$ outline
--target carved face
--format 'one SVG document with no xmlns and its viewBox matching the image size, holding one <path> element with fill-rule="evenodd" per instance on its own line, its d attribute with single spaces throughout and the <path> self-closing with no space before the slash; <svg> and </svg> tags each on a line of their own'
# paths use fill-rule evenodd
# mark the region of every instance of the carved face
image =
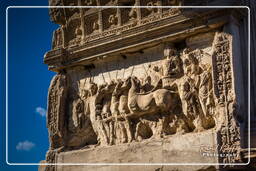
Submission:
<svg viewBox="0 0 256 171">
<path fill-rule="evenodd" d="M 193 74 L 197 74 L 199 70 L 199 64 L 197 59 L 194 55 L 193 53 L 188 53 L 190 54 L 183 54 L 182 60 L 183 62 L 183 67 L 184 73 L 188 75 Z"/>
<path fill-rule="evenodd" d="M 175 49 L 171 48 L 166 48 L 164 51 L 164 55 L 167 59 L 171 58 L 171 57 L 176 55 L 177 53 L 177 51 Z"/>
<path fill-rule="evenodd" d="M 183 89 L 185 92 L 189 92 L 190 90 L 190 86 L 188 82 L 185 82 L 184 86 L 183 84 Z"/>
<path fill-rule="evenodd" d="M 184 59 L 183 62 L 183 67 L 185 74 L 191 73 L 191 61 L 188 59 Z"/>
<path fill-rule="evenodd" d="M 162 65 L 163 73 L 164 76 L 173 77 L 175 77 L 182 73 L 183 73 L 182 68 L 182 64 L 181 60 L 178 55 L 177 57 L 176 55 L 174 56 L 172 56 L 163 61 Z"/>
<path fill-rule="evenodd" d="M 98 87 L 97 86 L 95 83 L 90 83 L 89 87 L 89 91 L 91 95 L 92 96 L 96 94 L 97 92 Z"/>
</svg>

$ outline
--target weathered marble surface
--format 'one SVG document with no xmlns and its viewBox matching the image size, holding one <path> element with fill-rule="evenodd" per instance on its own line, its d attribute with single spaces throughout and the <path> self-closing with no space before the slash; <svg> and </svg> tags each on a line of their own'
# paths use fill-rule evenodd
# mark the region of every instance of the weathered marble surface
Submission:
<svg viewBox="0 0 256 171">
<path fill-rule="evenodd" d="M 86 161 L 87 164 L 94 163 L 144 163 L 157 164 L 159 165 L 153 166 L 117 166 L 90 166 L 83 165 L 77 166 L 62 166 L 60 165 L 56 167 L 58 171 L 59 170 L 66 171 L 74 169 L 81 170 L 95 170 L 99 171 L 114 170 L 128 170 L 141 169 L 147 171 L 154 171 L 161 168 L 161 171 L 174 170 L 186 171 L 191 170 L 197 170 L 205 168 L 215 170 L 216 166 L 179 166 L 162 166 L 158 163 L 217 163 L 218 159 L 217 155 L 218 153 L 216 142 L 217 144 L 217 135 L 212 131 L 208 131 L 197 134 L 191 133 L 184 135 L 178 135 L 170 137 L 165 138 L 160 140 L 154 139 L 142 142 L 142 143 L 135 142 L 130 144 L 122 144 L 114 146 L 104 147 L 95 147 L 67 152 L 60 153 L 56 159 L 58 163 L 83 163 Z M 215 149 L 209 149 L 209 147 L 216 147 Z M 207 156 L 208 154 L 213 156 Z"/>
<path fill-rule="evenodd" d="M 47 124 L 49 132 L 50 146 L 46 156 L 46 162 L 51 163 L 158 163 L 220 163 L 231 164 L 241 162 L 241 137 L 240 133 L 243 115 L 246 106 L 244 89 L 241 62 L 240 40 L 238 27 L 234 23 L 243 15 L 243 9 L 188 9 L 168 8 L 164 9 L 156 8 L 132 8 L 83 9 L 79 8 L 54 8 L 50 10 L 51 20 L 61 25 L 53 34 L 53 43 L 52 50 L 46 53 L 44 60 L 51 70 L 58 72 L 49 86 Z M 57 1 L 50 1 L 50 5 L 144 5 L 148 6 L 165 5 L 182 5 L 188 2 L 180 0 L 168 1 L 146 1 L 142 0 L 130 1 Z M 41 170 L 53 171 L 78 169 L 83 170 L 121 170 L 123 166 L 60 166 L 52 166 L 40 167 Z M 188 170 L 190 167 L 164 166 L 129 166 L 124 170 L 133 170 L 137 167 L 146 170 Z M 194 166 L 191 170 L 214 170 L 219 168 L 211 167 Z M 238 16 L 233 16 L 236 11 Z"/>
</svg>

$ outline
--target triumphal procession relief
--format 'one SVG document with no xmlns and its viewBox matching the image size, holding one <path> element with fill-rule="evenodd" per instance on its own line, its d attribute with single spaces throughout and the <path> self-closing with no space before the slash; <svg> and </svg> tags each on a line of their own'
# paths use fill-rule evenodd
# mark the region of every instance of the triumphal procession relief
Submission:
<svg viewBox="0 0 256 171">
<path fill-rule="evenodd" d="M 240 65 L 244 54 L 240 52 L 239 27 L 236 23 L 245 15 L 243 9 L 202 9 L 170 8 L 170 6 L 181 6 L 192 3 L 185 0 L 162 1 L 158 0 L 89 0 L 65 1 L 51 0 L 49 5 L 56 6 L 129 6 L 129 8 L 50 8 L 50 19 L 61 26 L 53 32 L 52 50 L 46 53 L 44 60 L 51 70 L 56 72 L 49 86 L 47 124 L 49 133 L 50 147 L 45 161 L 49 163 L 181 163 L 222 163 L 226 165 L 241 162 L 241 125 L 245 106 L 242 102 L 247 96 L 243 91 L 243 78 L 239 72 L 243 69 Z M 49 170 L 65 169 L 65 167 L 51 165 L 44 169 Z M 156 6 L 169 6 L 169 8 L 156 8 Z M 142 9 L 137 6 L 147 6 Z M 79 166 L 81 170 L 86 167 Z"/>
</svg>

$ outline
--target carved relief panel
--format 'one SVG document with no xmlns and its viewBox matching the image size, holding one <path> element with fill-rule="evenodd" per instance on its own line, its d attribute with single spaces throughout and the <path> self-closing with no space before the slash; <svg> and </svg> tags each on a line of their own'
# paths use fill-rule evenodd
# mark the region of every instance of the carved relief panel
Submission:
<svg viewBox="0 0 256 171">
<path fill-rule="evenodd" d="M 179 13 L 179 9 L 165 8 L 151 8 L 157 6 L 161 6 L 162 4 L 169 5 L 176 5 L 179 3 L 176 1 L 168 1 L 155 0 L 151 1 L 147 0 L 142 0 L 138 1 L 134 0 L 129 1 L 123 0 L 118 1 L 116 0 L 83 0 L 79 1 L 68 1 L 61 5 L 70 6 L 90 6 L 105 5 L 114 6 L 118 5 L 125 6 L 131 6 L 130 8 L 105 8 L 101 9 L 95 8 L 65 8 L 51 9 L 50 13 L 54 22 L 61 24 L 61 28 L 64 32 L 64 36 L 62 44 L 65 47 L 90 41 L 97 39 L 103 38 L 109 35 L 109 34 L 113 35 L 117 32 L 119 34 L 136 26 L 140 23 L 142 25 L 152 22 L 156 21 L 162 18 L 170 17 Z M 138 5 L 148 6 L 148 8 L 136 8 L 132 6 L 139 6 Z M 60 1 L 55 2 L 60 4 Z M 106 33 L 101 35 L 104 31 Z M 85 39 L 87 41 L 80 41 Z M 55 3 L 53 0 L 53 6 Z M 94 34 L 100 34 L 96 36 Z M 54 41 L 53 44 L 57 44 Z"/>
<path fill-rule="evenodd" d="M 160 13 L 160 8 L 153 8 L 151 7 L 157 6 L 161 6 L 161 1 L 159 0 L 141 0 L 140 3 L 141 6 L 146 6 L 149 8 L 141 8 L 141 17 L 143 18 L 148 16 L 153 15 L 156 13 Z"/>
<path fill-rule="evenodd" d="M 95 6 L 99 5 L 98 2 L 98 0 L 81 0 L 81 5 L 88 6 Z M 85 9 L 86 11 L 86 8 Z M 87 9 L 88 11 L 88 8 Z"/>
<path fill-rule="evenodd" d="M 114 57 L 106 62 L 100 60 L 96 61 L 90 69 L 75 69 L 67 73 L 71 79 L 69 84 L 70 86 L 67 97 L 68 99 L 68 113 L 65 114 L 67 120 L 66 125 L 69 135 L 65 140 L 65 145 L 71 148 L 76 148 L 91 144 L 104 145 L 102 146 L 143 141 L 146 139 L 153 138 L 159 139 L 177 134 L 181 134 L 202 132 L 211 129 L 219 129 L 221 150 L 228 153 L 231 148 L 233 154 L 238 154 L 239 138 L 239 130 L 233 115 L 236 111 L 235 99 L 232 79 L 232 40 L 230 36 L 224 33 L 209 34 L 205 35 L 197 35 L 186 39 L 187 47 L 181 47 L 177 44 L 173 43 L 166 43 L 137 52 L 132 52 L 125 54 L 125 57 L 119 56 Z M 198 44 L 198 39 L 200 36 L 207 37 L 205 44 Z M 223 158 L 223 162 L 233 162 L 237 159 L 233 157 Z M 53 125 L 56 119 L 49 119 L 49 125 Z M 54 132 L 54 127 L 49 126 L 50 132 Z M 49 98 L 50 103 L 54 103 L 54 99 Z M 55 118 L 50 115 L 53 112 L 49 112 L 49 118 Z M 50 106 L 49 111 L 52 110 Z"/>
<path fill-rule="evenodd" d="M 131 8 L 120 8 L 121 14 L 121 24 L 123 25 L 133 21 L 137 19 L 138 15 L 138 8 L 133 7 Z M 136 5 L 136 4 L 135 0 L 133 0 L 123 3 L 122 3 L 119 5 L 126 6 L 132 6 Z"/>
<path fill-rule="evenodd" d="M 117 26 L 119 21 L 118 22 L 118 18 L 117 9 L 115 8 L 109 8 L 107 9 L 103 9 L 102 12 L 102 18 L 103 30 L 105 30 L 116 27 Z"/>
<path fill-rule="evenodd" d="M 98 33 L 100 31 L 100 27 L 99 16 L 96 12 L 96 14 L 92 14 L 85 17 L 84 18 L 86 24 L 84 25 L 85 29 L 85 34 L 88 35 L 92 34 L 93 33 Z"/>
<path fill-rule="evenodd" d="M 152 137 L 161 137 L 181 133 L 202 131 L 212 128 L 216 125 L 215 120 L 215 103 L 212 84 L 212 69 L 211 61 L 201 59 L 208 58 L 208 54 L 200 49 L 176 49 L 172 44 L 163 46 L 159 46 L 150 50 L 144 50 L 144 54 L 136 53 L 129 57 L 129 61 L 113 59 L 113 62 L 95 64 L 96 68 L 90 71 L 84 71 L 79 81 L 81 86 L 79 92 L 88 92 L 88 97 L 86 101 L 88 105 L 86 110 L 90 116 L 93 129 L 98 138 L 98 143 L 102 145 L 111 145 L 136 141 L 140 141 Z M 72 116 L 75 125 L 78 125 L 78 114 Z M 70 104 L 74 107 L 74 103 Z M 73 107 L 73 114 L 75 109 Z"/>
<path fill-rule="evenodd" d="M 108 5 L 109 6 L 117 5 L 117 0 L 99 0 L 99 4 L 102 6 Z"/>
<path fill-rule="evenodd" d="M 79 44 L 81 41 L 82 35 L 82 31 L 81 20 L 78 18 L 71 20 L 67 23 L 67 25 L 65 29 L 65 38 L 68 42 L 69 46 L 73 46 Z"/>
</svg>

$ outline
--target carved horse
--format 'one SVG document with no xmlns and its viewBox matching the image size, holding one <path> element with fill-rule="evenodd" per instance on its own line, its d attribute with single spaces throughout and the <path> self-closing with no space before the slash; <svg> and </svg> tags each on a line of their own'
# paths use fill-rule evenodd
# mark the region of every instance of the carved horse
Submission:
<svg viewBox="0 0 256 171">
<path fill-rule="evenodd" d="M 139 87 L 140 89 L 139 81 L 136 77 L 132 77 L 131 79 L 130 77 L 131 84 L 131 88 L 129 89 L 128 96 L 128 105 L 130 112 L 138 116 L 146 114 L 155 114 L 159 112 L 166 112 L 168 113 L 173 110 L 176 105 L 175 101 L 176 101 L 175 95 L 174 92 L 162 88 L 158 89 L 153 89 L 152 91 L 145 93 L 139 93 Z"/>
</svg>

